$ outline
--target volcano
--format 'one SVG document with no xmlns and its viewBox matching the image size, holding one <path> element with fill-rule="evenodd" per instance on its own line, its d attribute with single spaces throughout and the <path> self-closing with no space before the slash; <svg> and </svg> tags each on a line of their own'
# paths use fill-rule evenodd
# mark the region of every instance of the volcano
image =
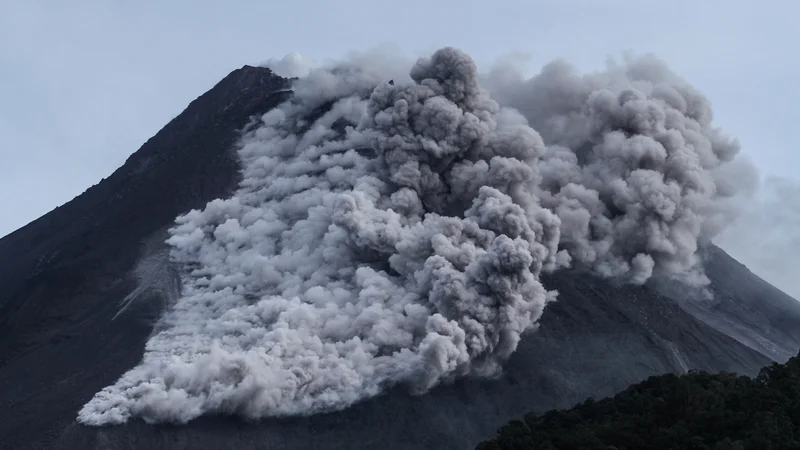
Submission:
<svg viewBox="0 0 800 450">
<path fill-rule="evenodd" d="M 187 283 L 198 261 L 174 261 L 176 218 L 235 194 L 251 174 L 242 165 L 243 139 L 260 135 L 258 122 L 280 123 L 287 104 L 310 95 L 290 79 L 280 77 L 267 68 L 246 66 L 229 74 L 150 139 L 114 173 L 69 202 L 0 240 L 0 447 L 11 449 L 165 449 L 268 448 L 281 449 L 334 448 L 351 449 L 472 448 L 513 417 L 570 406 L 589 397 L 608 396 L 654 374 L 695 370 L 752 374 L 773 361 L 783 362 L 800 350 L 800 304 L 707 241 L 691 253 L 706 280 L 700 288 L 684 280 L 656 276 L 659 267 L 674 267 L 656 255 L 629 279 L 598 269 L 603 264 L 562 264 L 547 242 L 538 242 L 529 253 L 541 256 L 541 274 L 519 290 L 541 297 L 541 310 L 523 309 L 528 322 L 519 328 L 517 343 L 502 315 L 497 333 L 484 326 L 486 345 L 477 350 L 468 332 L 462 346 L 467 355 L 431 375 L 439 354 L 420 337 L 409 354 L 396 349 L 396 342 L 374 352 L 374 364 L 356 387 L 375 390 L 349 398 L 336 379 L 316 394 L 297 394 L 314 388 L 314 377 L 270 407 L 235 396 L 255 370 L 222 346 L 223 357 L 186 370 L 195 385 L 210 377 L 207 386 L 181 388 L 178 400 L 168 381 L 185 375 L 168 362 L 141 359 L 160 351 L 158 337 L 179 329 L 185 318 L 167 311 L 183 311 L 187 288 L 202 295 L 206 285 Z M 366 98 L 377 104 L 382 97 L 413 103 L 400 78 L 387 79 L 365 91 L 353 88 L 354 104 L 318 100 L 291 125 L 297 135 L 312 133 L 319 122 L 343 137 L 358 127 L 341 119 L 365 113 L 356 103 Z M 467 82 L 447 84 L 452 54 L 431 62 L 416 82 L 481 117 Z M 396 259 L 381 260 L 381 248 L 352 252 L 389 280 L 403 277 Z M 439 204 L 431 193 L 420 195 L 420 204 L 442 216 L 467 209 L 456 195 Z M 520 264 L 500 251 L 511 245 L 492 234 L 495 244 L 475 258 L 498 254 L 500 272 L 517 270 Z M 354 220 L 354 234 L 377 246 L 368 236 L 391 231 Z M 516 198 L 482 188 L 473 195 L 488 204 Z M 444 155 L 463 144 L 442 137 L 431 152 Z M 210 392 L 229 383 L 234 390 L 212 407 Z M 647 125 L 633 121 L 614 125 L 630 137 Z M 496 297 L 481 286 L 465 293 L 479 299 Z M 134 391 L 152 383 L 170 388 L 163 392 L 155 388 L 138 398 Z M 404 282 L 403 299 L 416 295 L 422 287 Z M 541 227 L 529 226 L 536 236 L 548 235 L 547 219 Z M 211 326 L 204 324 L 190 342 L 200 342 Z M 355 159 L 380 147 L 340 154 Z M 394 184 L 402 170 L 385 162 Z M 541 132 L 546 143 L 560 138 L 553 130 Z M 304 374 L 329 374 L 315 365 Z M 457 313 L 441 305 L 441 315 L 456 317 Z M 264 394 L 255 386 L 249 392 L 254 398 Z M 643 262 L 623 248 L 619 254 Z M 505 178 L 518 173 L 505 166 Z M 213 275 L 196 279 L 213 284 Z M 638 164 L 652 166 L 645 155 Z M 347 249 L 362 245 L 354 238 Z M 179 364 L 201 364 L 194 359 Z M 452 159 L 440 164 L 452 168 Z M 373 121 L 381 126 L 380 112 Z"/>
</svg>

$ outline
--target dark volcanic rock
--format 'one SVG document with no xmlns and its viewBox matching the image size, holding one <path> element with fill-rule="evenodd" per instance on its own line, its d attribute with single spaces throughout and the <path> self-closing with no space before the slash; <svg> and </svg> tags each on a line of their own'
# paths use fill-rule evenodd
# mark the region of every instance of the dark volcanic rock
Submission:
<svg viewBox="0 0 800 450">
<path fill-rule="evenodd" d="M 121 168 L 80 196 L 0 240 L 0 448 L 70 448 L 57 444 L 64 429 L 73 426 L 79 404 L 141 359 L 143 345 L 151 329 L 153 315 L 140 310 L 134 315 L 112 321 L 119 302 L 135 286 L 130 273 L 140 253 L 143 241 L 169 226 L 177 215 L 189 209 L 203 206 L 208 200 L 229 194 L 238 182 L 238 164 L 233 147 L 241 130 L 253 114 L 267 111 L 287 98 L 287 81 L 266 70 L 246 66 L 228 75 L 214 88 L 191 103 L 185 111 L 144 144 Z"/>
<path fill-rule="evenodd" d="M 698 303 L 670 292 L 677 302 L 662 296 L 664 288 L 617 286 L 580 271 L 563 271 L 545 279 L 546 284 L 561 291 L 560 300 L 546 309 L 540 330 L 525 337 L 499 380 L 463 380 L 416 398 L 399 389 L 339 413 L 250 424 L 231 418 L 203 418 L 182 427 L 150 426 L 138 421 L 120 427 L 88 428 L 75 423 L 77 411 L 97 392 L 139 362 L 153 322 L 164 305 L 156 294 L 115 318 L 121 300 L 136 286 L 131 272 L 147 240 L 155 242 L 178 214 L 230 193 L 237 183 L 238 169 L 233 149 L 239 131 L 252 115 L 265 112 L 289 96 L 287 82 L 265 69 L 245 67 L 230 74 L 161 130 L 112 175 L 67 204 L 0 240 L 0 448 L 18 449 L 256 449 L 362 449 L 469 449 L 513 416 L 570 405 L 589 396 L 606 396 L 653 374 L 698 369 L 752 374 L 772 359 L 783 360 L 800 347 L 800 304 L 760 279 L 715 246 L 708 250 L 707 265 L 717 295 L 712 303 Z"/>
</svg>

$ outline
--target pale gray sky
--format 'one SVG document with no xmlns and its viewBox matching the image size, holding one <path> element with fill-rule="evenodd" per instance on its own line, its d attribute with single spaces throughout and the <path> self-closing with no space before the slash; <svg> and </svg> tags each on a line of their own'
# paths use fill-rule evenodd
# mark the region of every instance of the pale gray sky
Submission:
<svg viewBox="0 0 800 450">
<path fill-rule="evenodd" d="M 116 169 L 137 148 L 192 101 L 233 69 L 296 51 L 315 60 L 340 57 L 352 50 L 365 50 L 382 43 L 393 43 L 412 55 L 423 54 L 446 44 L 459 47 L 485 63 L 512 52 L 530 54 L 532 71 L 554 58 L 564 58 L 584 70 L 601 69 L 608 56 L 620 56 L 625 50 L 655 53 L 712 99 L 718 125 L 740 139 L 746 152 L 765 173 L 794 178 L 800 155 L 793 149 L 800 90 L 794 86 L 800 72 L 797 45 L 800 40 L 800 1 L 678 0 L 657 2 L 646 0 L 531 0 L 479 2 L 461 0 L 382 2 L 359 0 L 230 1 L 222 2 L 177 0 L 124 2 L 84 0 L 80 2 L 0 0 L 0 237 L 68 201 Z"/>
</svg>

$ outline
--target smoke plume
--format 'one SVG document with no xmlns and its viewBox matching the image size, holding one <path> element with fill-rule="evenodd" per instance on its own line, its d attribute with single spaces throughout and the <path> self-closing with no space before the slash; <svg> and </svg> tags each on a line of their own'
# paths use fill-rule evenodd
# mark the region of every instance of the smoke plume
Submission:
<svg viewBox="0 0 800 450">
<path fill-rule="evenodd" d="M 577 263 L 602 275 L 641 284 L 655 274 L 701 285 L 706 281 L 696 255 L 699 243 L 713 236 L 732 211 L 724 200 L 736 192 L 718 168 L 734 158 L 739 145 L 713 127 L 709 101 L 653 58 L 636 59 L 596 74 L 580 75 L 564 62 L 554 62 L 529 81 L 509 71 L 481 76 L 468 54 L 445 47 L 400 74 L 392 61 L 376 61 L 363 54 L 345 63 L 312 70 L 294 83 L 294 97 L 262 117 L 259 125 L 244 136 L 239 151 L 243 177 L 237 193 L 179 217 L 169 237 L 173 261 L 184 269 L 182 295 L 167 312 L 146 347 L 142 362 L 95 396 L 79 413 L 79 421 L 88 425 L 117 424 L 136 416 L 150 422 L 185 422 L 204 414 L 236 414 L 248 418 L 309 414 L 340 409 L 401 384 L 418 394 L 462 376 L 493 376 L 527 331 L 534 330 L 546 304 L 557 297 L 539 282 L 540 273 Z"/>
<path fill-rule="evenodd" d="M 736 212 L 725 199 L 737 193 L 734 185 L 719 181 L 727 179 L 719 169 L 739 153 L 739 143 L 713 127 L 710 103 L 699 92 L 669 71 L 664 63 L 649 55 L 620 65 L 612 64 L 605 72 L 581 76 L 564 61 L 554 61 L 529 81 L 508 75 L 507 70 L 494 77 L 503 80 L 492 89 L 503 104 L 518 109 L 542 136 L 549 148 L 539 164 L 543 177 L 540 192 L 541 203 L 561 218 L 561 245 L 574 259 L 608 277 L 622 277 L 634 283 L 643 283 L 655 273 L 680 278 L 693 285 L 707 284 L 696 254 L 699 241 L 711 239 Z M 743 170 L 753 170 L 751 166 L 743 166 Z"/>
</svg>

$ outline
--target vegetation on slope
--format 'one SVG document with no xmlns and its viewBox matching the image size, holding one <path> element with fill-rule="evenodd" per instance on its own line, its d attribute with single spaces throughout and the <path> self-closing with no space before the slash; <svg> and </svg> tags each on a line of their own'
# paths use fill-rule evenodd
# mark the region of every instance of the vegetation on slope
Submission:
<svg viewBox="0 0 800 450">
<path fill-rule="evenodd" d="M 477 450 L 548 450 L 583 449 L 591 450 L 688 449 L 699 450 L 800 449 L 800 354 L 784 364 L 773 364 L 762 369 L 756 379 L 726 373 L 714 375 L 702 372 L 691 372 L 683 376 L 665 375 L 652 377 L 621 392 L 612 398 L 595 401 L 590 399 L 568 410 L 554 410 L 541 415 L 527 414 L 524 419 L 512 421 L 499 430 L 496 438 L 478 445 Z"/>
</svg>

